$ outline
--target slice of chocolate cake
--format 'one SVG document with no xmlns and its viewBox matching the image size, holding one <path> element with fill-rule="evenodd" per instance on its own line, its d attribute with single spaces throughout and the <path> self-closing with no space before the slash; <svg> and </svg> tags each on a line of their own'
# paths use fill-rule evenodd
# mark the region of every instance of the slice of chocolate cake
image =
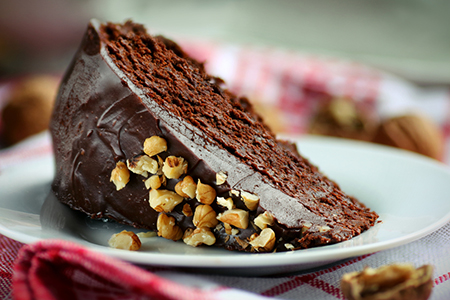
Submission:
<svg viewBox="0 0 450 300">
<path fill-rule="evenodd" d="M 57 99 L 51 124 L 56 164 L 56 174 L 52 188 L 57 198 L 74 209 L 82 211 L 93 218 L 108 218 L 125 224 L 157 231 L 159 236 L 197 246 L 203 244 L 250 252 L 266 252 L 306 248 L 346 241 L 374 225 L 378 215 L 341 191 L 337 184 L 326 177 L 298 153 L 294 145 L 277 140 L 272 132 L 267 128 L 246 99 L 237 97 L 222 88 L 220 80 L 205 73 L 203 65 L 183 52 L 177 44 L 165 38 L 149 36 L 141 25 L 130 22 L 123 24 L 102 24 L 93 20 L 89 25 L 81 45 L 63 80 Z"/>
</svg>

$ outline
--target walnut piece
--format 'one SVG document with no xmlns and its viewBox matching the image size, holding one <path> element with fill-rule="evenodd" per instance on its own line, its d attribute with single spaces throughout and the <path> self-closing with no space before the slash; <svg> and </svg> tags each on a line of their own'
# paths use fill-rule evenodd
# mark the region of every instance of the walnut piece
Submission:
<svg viewBox="0 0 450 300">
<path fill-rule="evenodd" d="M 189 198 L 193 199 L 196 195 L 197 185 L 194 181 L 192 177 L 188 175 L 183 178 L 183 180 L 178 182 L 175 186 L 175 191 L 181 196 L 185 198 Z"/>
<path fill-rule="evenodd" d="M 245 191 L 241 191 L 241 197 L 244 203 L 248 209 L 252 211 L 257 209 L 256 208 L 258 207 L 260 198 L 258 196 Z"/>
<path fill-rule="evenodd" d="M 222 222 L 227 223 L 234 226 L 242 229 L 246 229 L 248 227 L 249 219 L 249 212 L 241 209 L 231 209 L 233 210 L 228 210 L 222 213 L 217 216 L 217 219 Z"/>
<path fill-rule="evenodd" d="M 205 227 L 200 227 L 202 228 L 196 228 L 195 230 L 189 229 L 188 228 L 183 236 L 183 240 L 186 244 L 191 246 L 196 247 L 202 244 L 205 244 L 210 246 L 214 244 L 216 241 L 214 234 L 212 233 L 210 229 Z"/>
<path fill-rule="evenodd" d="M 111 174 L 110 181 L 114 183 L 117 191 L 125 187 L 128 182 L 129 182 L 130 174 L 128 169 L 124 162 L 120 161 L 116 163 L 116 167 L 112 170 Z"/>
<path fill-rule="evenodd" d="M 360 272 L 345 273 L 341 280 L 341 289 L 345 296 L 349 300 L 379 300 L 383 299 L 410 300 L 425 300 L 430 296 L 433 284 L 432 279 L 433 267 L 429 265 L 425 265 L 416 269 L 412 264 L 391 264 L 375 269 L 367 267 Z"/>
<path fill-rule="evenodd" d="M 261 252 L 267 252 L 272 250 L 274 246 L 276 239 L 275 233 L 272 229 L 268 228 L 264 228 L 259 235 L 255 237 L 252 235 L 250 242 L 250 244 L 256 251 Z"/>
<path fill-rule="evenodd" d="M 182 238 L 183 234 L 183 233 L 180 227 L 176 225 L 176 222 L 174 217 L 168 216 L 164 213 L 162 213 L 158 216 L 157 223 L 157 227 L 158 233 L 157 231 L 158 236 L 168 239 L 176 241 Z"/>
<path fill-rule="evenodd" d="M 158 190 L 152 189 L 149 193 L 149 202 L 151 207 L 155 210 L 159 212 L 171 212 L 174 208 L 177 205 L 183 201 L 183 197 L 180 196 L 174 192 L 167 190 Z"/>
<path fill-rule="evenodd" d="M 187 172 L 188 164 L 182 157 L 170 156 L 165 159 L 162 169 L 162 170 L 165 176 L 169 179 L 178 179 L 179 177 Z"/>
<path fill-rule="evenodd" d="M 208 204 L 209 205 L 213 203 L 216 197 L 216 192 L 214 188 L 207 184 L 203 184 L 199 179 L 197 184 L 196 197 L 198 201 L 204 204 Z"/>
<path fill-rule="evenodd" d="M 144 142 L 143 149 L 144 153 L 151 157 L 165 151 L 167 151 L 167 144 L 166 140 L 158 136 L 153 136 L 149 138 L 147 138 Z"/>
<path fill-rule="evenodd" d="M 266 228 L 268 227 L 266 226 L 272 226 L 274 222 L 274 218 L 273 218 L 272 214 L 267 211 L 265 211 L 265 212 L 257 216 L 254 220 L 255 225 L 259 227 L 262 230 Z"/>
<path fill-rule="evenodd" d="M 136 174 L 143 175 L 141 176 L 148 177 L 148 173 L 154 174 L 157 173 L 158 169 L 158 162 L 154 159 L 153 159 L 146 155 L 139 155 L 127 160 L 127 166 L 129 170 Z"/>
<path fill-rule="evenodd" d="M 139 238 L 134 232 L 130 231 L 123 230 L 122 232 L 115 234 L 112 235 L 108 242 L 109 246 L 116 249 L 121 249 L 134 251 L 139 250 L 141 246 L 141 242 Z"/>
<path fill-rule="evenodd" d="M 197 227 L 206 227 L 210 228 L 214 227 L 218 224 L 218 220 L 216 218 L 216 213 L 210 205 L 198 205 L 195 210 L 193 220 L 193 224 Z"/>
</svg>

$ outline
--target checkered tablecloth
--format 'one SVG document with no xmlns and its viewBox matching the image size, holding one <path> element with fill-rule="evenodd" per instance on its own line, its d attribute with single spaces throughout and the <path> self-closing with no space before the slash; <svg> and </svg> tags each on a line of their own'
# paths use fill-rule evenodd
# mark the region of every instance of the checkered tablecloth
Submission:
<svg viewBox="0 0 450 300">
<path fill-rule="evenodd" d="M 265 299 L 270 298 L 293 299 L 345 299 L 338 285 L 344 273 L 361 270 L 366 266 L 376 267 L 390 263 L 409 262 L 417 266 L 430 263 L 434 267 L 432 300 L 450 299 L 450 223 L 435 232 L 421 239 L 399 247 L 365 255 L 314 270 L 287 276 L 259 277 L 242 277 L 192 273 L 166 268 L 151 267 L 143 268 L 106 256 L 67 241 L 47 240 L 25 245 L 0 235 L 0 296 L 3 300 L 12 298 L 12 290 L 16 299 L 219 299 Z M 312 110 L 322 98 L 330 96 L 344 96 L 356 101 L 365 102 L 383 116 L 387 116 L 413 110 L 418 110 L 429 115 L 441 127 L 448 146 L 450 134 L 450 90 L 444 87 L 420 88 L 398 78 L 356 63 L 275 49 L 184 41 L 185 49 L 199 59 L 208 61 L 206 67 L 210 72 L 223 78 L 234 93 L 244 94 L 254 101 L 274 108 L 290 126 L 282 127 L 285 133 L 301 134 L 305 132 Z M 27 142 L 0 151 L 0 173 L 8 168 L 26 164 L 32 160 L 51 156 L 51 142 L 47 133 Z M 0 86 L 0 109 L 8 92 L 8 84 Z M 450 147 L 446 146 L 445 162 L 450 163 Z"/>
</svg>

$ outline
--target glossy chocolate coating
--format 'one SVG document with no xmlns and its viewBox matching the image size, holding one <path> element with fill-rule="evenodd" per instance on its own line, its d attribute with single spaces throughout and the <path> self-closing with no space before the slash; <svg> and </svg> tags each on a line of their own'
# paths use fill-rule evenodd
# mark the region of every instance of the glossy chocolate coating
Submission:
<svg viewBox="0 0 450 300">
<path fill-rule="evenodd" d="M 229 197 L 231 190 L 242 190 L 258 195 L 260 199 L 258 210 L 250 212 L 250 223 L 259 214 L 267 210 L 273 215 L 276 221 L 272 228 L 276 232 L 278 250 L 285 250 L 284 243 L 290 243 L 298 249 L 338 242 L 349 239 L 372 226 L 378 216 L 356 200 L 344 194 L 334 182 L 328 179 L 306 160 L 302 158 L 290 144 L 277 141 L 252 110 L 250 104 L 244 99 L 240 99 L 221 89 L 215 79 L 205 74 L 200 63 L 187 57 L 176 44 L 163 38 L 144 38 L 150 50 L 170 62 L 179 63 L 184 73 L 177 72 L 169 65 L 164 68 L 168 70 L 167 81 L 183 93 L 184 97 L 193 97 L 192 86 L 198 86 L 198 90 L 217 101 L 204 107 L 206 117 L 193 114 L 184 119 L 180 99 L 165 92 L 165 87 L 149 82 L 143 73 L 139 78 L 131 76 L 131 72 L 140 73 L 121 61 L 119 55 L 127 55 L 122 48 L 110 43 L 107 32 L 132 36 L 142 33 L 142 27 L 131 23 L 121 26 L 112 24 L 104 25 L 92 20 L 80 47 L 64 77 L 57 99 L 51 123 L 56 165 L 56 174 L 52 187 L 54 193 L 60 201 L 95 218 L 109 218 L 128 225 L 155 230 L 158 213 L 149 206 L 149 192 L 144 185 L 142 176 L 133 174 L 125 188 L 118 191 L 110 180 L 111 172 L 117 163 L 142 153 L 143 142 L 147 138 L 156 135 L 164 138 L 168 144 L 168 150 L 160 155 L 164 158 L 169 155 L 180 156 L 188 161 L 188 175 L 214 187 L 219 196 Z M 250 251 L 251 247 L 243 248 L 236 238 L 244 240 L 260 230 L 250 224 L 246 230 L 240 229 L 237 236 L 229 236 L 223 229 L 215 231 L 216 245 L 232 250 Z M 169 214 L 175 218 L 182 229 L 193 228 L 192 217 L 186 217 L 181 211 L 184 204 L 189 203 L 193 211 L 199 203 L 194 199 L 186 199 Z M 230 114 L 237 117 L 231 121 L 242 131 L 246 129 L 254 140 L 249 142 L 224 125 Z M 258 157 L 254 153 L 270 154 L 271 148 L 277 160 L 272 164 L 283 167 L 284 173 L 269 165 L 270 157 Z M 218 115 L 218 102 L 231 103 L 232 111 L 227 111 L 227 115 Z M 215 182 L 218 171 L 226 171 L 228 175 L 226 182 L 218 187 Z M 236 207 L 248 210 L 238 197 L 233 196 Z M 144 85 L 151 86 L 166 97 L 165 102 L 151 90 Z M 169 180 L 166 187 L 172 190 L 177 180 Z M 211 206 L 219 213 L 225 209 L 215 203 Z M 207 126 L 213 117 L 218 126 Z M 134 58 L 133 63 L 141 63 Z"/>
</svg>

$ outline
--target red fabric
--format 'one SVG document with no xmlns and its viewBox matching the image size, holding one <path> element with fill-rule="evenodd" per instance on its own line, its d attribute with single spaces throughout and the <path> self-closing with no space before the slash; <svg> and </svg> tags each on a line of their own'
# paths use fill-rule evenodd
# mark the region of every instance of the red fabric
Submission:
<svg viewBox="0 0 450 300">
<path fill-rule="evenodd" d="M 23 245 L 23 244 L 8 238 L 0 234 L 0 299 L 5 299 L 11 292 L 11 283 L 13 275 L 13 263 L 17 256 L 18 251 Z"/>
<path fill-rule="evenodd" d="M 25 300 L 40 299 L 45 300 L 68 299 L 159 299 L 163 300 L 180 299 L 190 300 L 215 299 L 214 290 L 203 291 L 181 285 L 157 276 L 138 267 L 110 257 L 89 250 L 74 243 L 58 240 L 46 240 L 23 246 L 15 262 L 13 284 L 14 288 L 13 295 L 16 300 Z"/>
</svg>

